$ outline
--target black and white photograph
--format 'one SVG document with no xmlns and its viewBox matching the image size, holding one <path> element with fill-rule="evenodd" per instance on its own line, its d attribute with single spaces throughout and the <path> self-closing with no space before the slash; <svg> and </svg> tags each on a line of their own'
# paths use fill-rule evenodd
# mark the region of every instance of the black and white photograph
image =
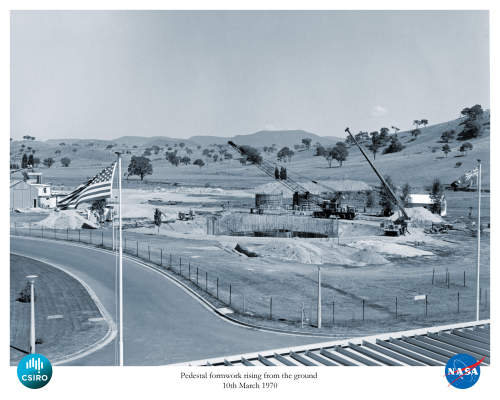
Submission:
<svg viewBox="0 0 500 400">
<path fill-rule="evenodd" d="M 170 366 L 193 372 L 194 367 L 225 367 L 436 366 L 444 385 L 464 389 L 479 381 L 475 367 L 490 368 L 490 343 L 490 14 L 488 10 L 442 10 L 10 10 L 10 269 L 9 274 L 10 360 L 11 369 L 48 369 L 54 386 L 58 366 Z M 272 390 L 280 383 L 262 380 L 254 384 Z M 31 389 L 47 383 L 20 382 Z"/>
</svg>

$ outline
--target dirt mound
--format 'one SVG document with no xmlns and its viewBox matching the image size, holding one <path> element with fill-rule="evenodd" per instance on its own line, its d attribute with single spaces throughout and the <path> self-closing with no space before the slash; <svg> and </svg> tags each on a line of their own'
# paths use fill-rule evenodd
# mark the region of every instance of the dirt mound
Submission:
<svg viewBox="0 0 500 400">
<path fill-rule="evenodd" d="M 54 211 L 49 214 L 46 218 L 36 223 L 35 226 L 47 228 L 58 229 L 79 229 L 83 227 L 87 228 L 94 229 L 98 227 L 94 222 L 88 220 L 81 215 L 75 210 L 62 210 L 60 211 Z"/>
<path fill-rule="evenodd" d="M 276 240 L 261 246 L 251 246 L 252 250 L 259 254 L 259 256 L 273 258 L 285 261 L 290 261 L 305 264 L 330 264 L 354 266 L 381 265 L 388 262 L 384 257 L 379 254 L 363 249 L 359 249 L 343 246 L 337 246 L 330 241 L 322 242 L 317 242 L 290 240 L 285 241 L 281 240 Z"/>
</svg>

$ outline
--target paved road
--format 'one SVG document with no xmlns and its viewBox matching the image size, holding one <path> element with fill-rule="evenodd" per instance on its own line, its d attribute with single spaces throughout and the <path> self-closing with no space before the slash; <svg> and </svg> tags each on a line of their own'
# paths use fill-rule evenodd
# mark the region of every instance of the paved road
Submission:
<svg viewBox="0 0 500 400">
<path fill-rule="evenodd" d="M 235 325 L 223 320 L 211 312 L 171 281 L 160 274 L 131 260 L 124 259 L 124 361 L 126 365 L 159 365 L 252 352 L 303 344 L 320 342 L 322 338 L 301 336 L 295 336 L 264 332 Z M 36 240 L 28 238 L 14 237 L 11 240 L 11 251 L 61 265 L 85 281 L 94 291 L 111 316 L 115 318 L 115 256 L 97 249 L 81 247 L 62 242 Z M 115 351 L 116 343 L 113 342 L 92 354 L 70 363 L 74 365 L 113 365 L 115 361 Z"/>
</svg>

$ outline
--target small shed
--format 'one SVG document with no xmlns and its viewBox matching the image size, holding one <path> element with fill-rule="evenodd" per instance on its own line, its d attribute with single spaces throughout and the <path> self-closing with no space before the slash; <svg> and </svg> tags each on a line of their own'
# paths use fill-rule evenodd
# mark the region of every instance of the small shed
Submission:
<svg viewBox="0 0 500 400">
<path fill-rule="evenodd" d="M 18 208 L 26 208 L 39 207 L 38 188 L 21 180 L 17 181 L 11 182 L 10 189 L 10 209 L 12 210 Z"/>
<path fill-rule="evenodd" d="M 423 207 L 443 216 L 446 216 L 447 212 L 447 202 L 444 194 L 436 201 L 430 194 L 409 194 L 406 199 L 407 207 Z M 438 206 L 439 207 L 433 207 L 437 201 Z"/>
</svg>

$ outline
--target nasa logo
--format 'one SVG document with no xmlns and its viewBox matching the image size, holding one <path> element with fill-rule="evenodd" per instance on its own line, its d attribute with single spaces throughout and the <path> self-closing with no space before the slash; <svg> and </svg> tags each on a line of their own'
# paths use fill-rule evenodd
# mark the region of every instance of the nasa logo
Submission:
<svg viewBox="0 0 500 400">
<path fill-rule="evenodd" d="M 37 389 L 45 386 L 50 381 L 52 374 L 52 367 L 50 362 L 44 355 L 34 353 L 36 354 L 30 354 L 24 357 L 19 363 L 17 369 L 18 380 L 25 386 L 31 389 Z"/>
<path fill-rule="evenodd" d="M 457 354 L 449 359 L 445 367 L 445 376 L 451 386 L 460 389 L 466 389 L 471 387 L 478 381 L 480 374 L 480 365 L 484 359 L 484 356 L 479 362 L 473 357 L 467 354 Z"/>
</svg>

